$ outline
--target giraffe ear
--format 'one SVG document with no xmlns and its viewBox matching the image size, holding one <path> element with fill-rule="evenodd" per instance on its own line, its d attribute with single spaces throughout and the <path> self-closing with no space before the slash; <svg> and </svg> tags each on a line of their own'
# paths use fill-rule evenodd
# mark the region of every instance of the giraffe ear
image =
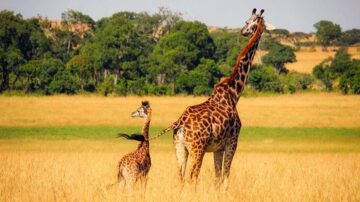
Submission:
<svg viewBox="0 0 360 202">
<path fill-rule="evenodd" d="M 255 8 L 253 8 L 252 14 L 254 15 L 255 14 L 257 9 Z"/>
<path fill-rule="evenodd" d="M 264 12 L 264 9 L 261 9 L 260 14 L 261 17 Z"/>
</svg>

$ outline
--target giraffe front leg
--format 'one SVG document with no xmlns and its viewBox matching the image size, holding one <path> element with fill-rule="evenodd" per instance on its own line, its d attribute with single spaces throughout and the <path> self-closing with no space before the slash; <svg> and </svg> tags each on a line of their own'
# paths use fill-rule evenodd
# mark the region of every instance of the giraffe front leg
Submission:
<svg viewBox="0 0 360 202">
<path fill-rule="evenodd" d="M 184 130 L 180 129 L 174 137 L 174 142 L 176 154 L 176 157 L 178 166 L 178 170 L 179 178 L 182 184 L 184 181 L 186 167 L 188 156 L 188 151 L 185 146 L 184 139 L 183 131 Z"/>
<path fill-rule="evenodd" d="M 224 164 L 223 183 L 225 190 L 228 188 L 230 169 L 232 161 L 236 151 L 237 145 L 237 138 L 236 138 L 232 141 L 230 142 L 232 143 L 225 148 L 224 159 Z"/>
<path fill-rule="evenodd" d="M 215 184 L 217 185 L 222 182 L 223 178 L 222 174 L 223 164 L 224 155 L 224 151 L 218 151 L 214 152 L 214 159 L 215 171 L 215 175 L 216 179 Z"/>
</svg>

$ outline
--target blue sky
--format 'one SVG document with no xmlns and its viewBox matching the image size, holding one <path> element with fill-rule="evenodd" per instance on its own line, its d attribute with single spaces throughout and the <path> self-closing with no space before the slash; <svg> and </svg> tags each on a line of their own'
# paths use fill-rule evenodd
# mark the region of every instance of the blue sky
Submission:
<svg viewBox="0 0 360 202">
<path fill-rule="evenodd" d="M 0 10 L 8 9 L 20 13 L 27 18 L 39 15 L 53 19 L 59 19 L 62 12 L 71 9 L 79 10 L 97 20 L 103 17 L 111 16 L 114 13 L 120 11 L 133 11 L 137 12 L 144 11 L 151 13 L 156 12 L 159 7 L 166 7 L 174 11 L 183 12 L 185 20 L 198 20 L 208 25 L 234 28 L 243 26 L 244 22 L 254 7 L 265 9 L 265 19 L 277 28 L 284 28 L 293 31 L 298 31 L 309 32 L 314 31 L 313 24 L 318 21 L 324 19 L 329 20 L 341 25 L 343 30 L 354 28 L 360 28 L 360 0 L 246 0 L 149 0 L 0 0 Z"/>
</svg>

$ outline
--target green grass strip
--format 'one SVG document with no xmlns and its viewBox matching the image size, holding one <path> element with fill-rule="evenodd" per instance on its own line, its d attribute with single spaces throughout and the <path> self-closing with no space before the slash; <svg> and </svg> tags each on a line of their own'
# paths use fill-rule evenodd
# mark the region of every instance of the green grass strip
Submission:
<svg viewBox="0 0 360 202">
<path fill-rule="evenodd" d="M 68 127 L 0 127 L 0 139 L 17 138 L 53 139 L 72 139 L 76 138 L 87 139 L 111 139 L 116 137 L 116 134 L 120 132 L 125 133 L 137 133 L 141 131 L 141 128 L 137 127 L 98 126 L 85 126 L 75 127 L 72 126 Z M 293 139 L 324 139 L 333 138 L 341 140 L 344 139 L 349 139 L 360 140 L 360 128 L 274 128 L 252 127 L 244 128 L 241 129 L 240 136 L 240 140 L 247 141 L 255 141 L 266 138 L 270 138 L 282 140 Z M 163 128 L 157 127 L 152 127 L 150 131 L 150 136 L 155 135 L 160 132 Z M 166 140 L 172 140 L 172 133 L 170 132 L 159 139 Z"/>
</svg>

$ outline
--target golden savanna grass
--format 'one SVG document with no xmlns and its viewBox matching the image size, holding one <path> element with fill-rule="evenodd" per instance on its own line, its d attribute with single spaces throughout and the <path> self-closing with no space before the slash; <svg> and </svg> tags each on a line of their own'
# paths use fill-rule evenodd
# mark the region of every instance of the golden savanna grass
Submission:
<svg viewBox="0 0 360 202">
<path fill-rule="evenodd" d="M 322 47 L 317 47 L 311 51 L 310 48 L 302 48 L 298 51 L 295 52 L 297 62 L 293 63 L 290 63 L 286 64 L 286 69 L 287 67 L 290 71 L 294 71 L 304 73 L 311 73 L 314 67 L 319 64 L 326 59 L 330 57 L 334 57 L 335 53 L 336 53 L 334 48 L 330 48 L 329 47 L 327 51 L 322 51 Z"/>
<path fill-rule="evenodd" d="M 107 125 L 132 126 L 141 126 L 141 121 L 129 118 L 130 113 L 137 108 L 141 100 L 150 100 L 154 111 L 152 126 L 158 126 L 165 127 L 177 120 L 186 107 L 192 105 L 205 101 L 207 97 L 108 97 L 106 98 L 98 96 L 55 96 L 53 97 L 0 97 L 0 126 L 4 127 L 27 126 L 84 126 Z M 242 122 L 245 127 L 250 127 L 254 126 L 263 127 L 310 127 L 353 128 L 360 126 L 360 97 L 351 95 L 347 96 L 333 93 L 306 93 L 304 94 L 271 96 L 255 97 L 245 97 L 241 98 L 238 104 L 238 109 Z"/>
<path fill-rule="evenodd" d="M 228 192 L 219 191 L 214 185 L 214 169 L 211 155 L 206 155 L 202 167 L 196 193 L 187 186 L 181 192 L 176 174 L 176 165 L 174 153 L 170 151 L 157 151 L 153 149 L 151 153 L 153 165 L 149 173 L 149 179 L 146 193 L 144 197 L 131 195 L 120 192 L 117 186 L 107 189 L 107 185 L 115 182 L 117 162 L 121 156 L 125 154 L 125 150 L 111 151 L 92 151 L 88 149 L 77 151 L 36 151 L 39 148 L 34 148 L 35 151 L 4 151 L 0 152 L 0 201 L 154 201 L 158 202 L 163 201 L 360 201 L 360 153 L 250 153 L 236 152 L 231 171 L 231 177 Z M 86 142 L 81 145 L 91 147 L 93 143 Z M 73 147 L 78 145 L 70 141 Z M 59 141 L 60 144 L 65 142 Z"/>
<path fill-rule="evenodd" d="M 144 196 L 136 196 L 121 192 L 116 185 L 108 190 L 106 186 L 116 181 L 117 163 L 122 156 L 136 148 L 136 142 L 114 139 L 51 139 L 13 138 L 9 137 L 0 139 L 0 201 L 154 201 L 158 202 L 167 201 L 325 201 L 360 201 L 360 158 L 358 136 L 355 135 L 346 142 L 321 136 L 316 139 L 281 139 L 264 138 L 245 141 L 240 140 L 231 170 L 229 188 L 226 192 L 219 191 L 214 185 L 214 170 L 212 154 L 206 154 L 203 163 L 196 192 L 188 187 L 181 189 L 177 180 L 177 168 L 172 142 L 163 139 L 151 142 L 152 167 L 150 171 L 147 190 Z M 21 127 L 96 126 L 100 125 L 119 126 L 134 126 L 141 127 L 142 120 L 129 118 L 130 112 L 137 108 L 141 100 L 147 99 L 151 102 L 154 113 L 151 127 L 163 127 L 176 120 L 186 107 L 204 101 L 206 97 L 133 97 L 67 96 L 54 96 L 50 97 L 0 97 L 0 127 L 11 128 Z M 345 96 L 338 94 L 306 93 L 304 94 L 241 98 L 238 107 L 244 127 L 279 127 L 358 128 L 360 124 L 360 96 Z"/>
</svg>

